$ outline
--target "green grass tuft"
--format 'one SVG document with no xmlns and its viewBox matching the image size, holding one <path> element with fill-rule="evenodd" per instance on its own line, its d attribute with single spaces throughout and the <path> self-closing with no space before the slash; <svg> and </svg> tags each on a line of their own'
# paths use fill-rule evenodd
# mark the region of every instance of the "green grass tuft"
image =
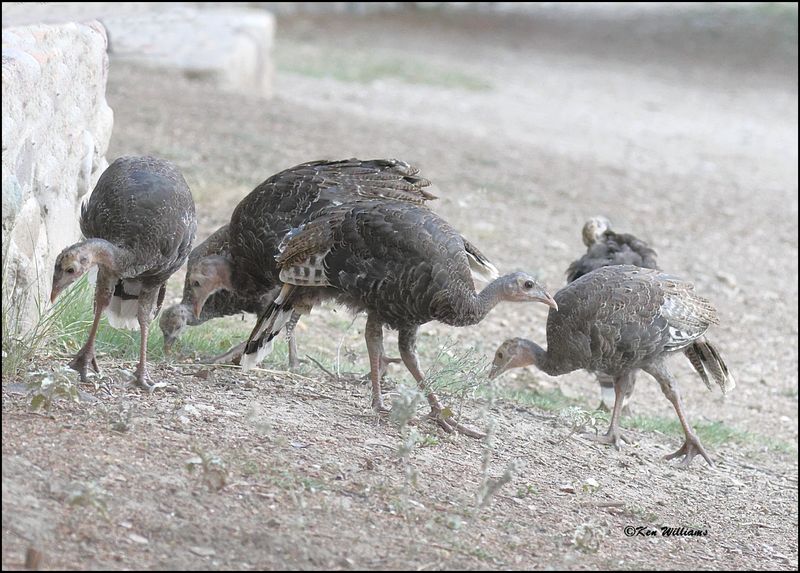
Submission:
<svg viewBox="0 0 800 573">
<path fill-rule="evenodd" d="M 71 289 L 65 293 L 51 306 L 47 306 L 41 292 L 36 295 L 27 290 L 15 288 L 15 285 L 9 285 L 6 263 L 8 259 L 4 259 L 3 278 L 4 290 L 2 304 L 2 351 L 4 375 L 15 376 L 28 367 L 36 356 L 60 337 L 64 325 L 70 322 L 65 317 L 70 314 L 75 306 L 80 306 L 81 289 Z M 24 316 L 28 306 L 33 296 L 37 318 L 31 321 Z"/>
<path fill-rule="evenodd" d="M 456 340 L 448 338 L 442 342 L 434 340 L 435 345 L 434 354 L 428 365 L 425 375 L 427 383 L 431 389 L 442 397 L 454 397 L 461 402 L 474 396 L 482 387 L 486 387 L 486 377 L 487 359 L 483 354 L 478 352 L 473 348 L 461 348 Z"/>
<path fill-rule="evenodd" d="M 59 350 L 67 354 L 75 354 L 87 340 L 93 319 L 94 287 L 83 277 L 57 301 L 58 312 L 54 315 L 52 341 Z M 246 339 L 252 329 L 252 321 L 233 316 L 213 320 L 195 327 L 187 327 L 182 333 L 173 350 L 173 356 L 192 355 L 204 358 L 210 358 L 228 350 Z M 111 327 L 103 316 L 96 336 L 96 350 L 98 355 L 107 354 L 123 360 L 137 360 L 139 355 L 140 334 L 138 330 L 122 330 Z M 148 341 L 148 360 L 164 360 L 163 337 L 156 318 L 150 325 Z M 269 362 L 284 363 L 288 354 L 285 342 L 277 342 Z"/>
<path fill-rule="evenodd" d="M 279 70 L 318 78 L 332 78 L 342 82 L 368 84 L 377 80 L 391 79 L 406 83 L 472 91 L 486 91 L 492 88 L 491 83 L 481 78 L 453 68 L 449 66 L 440 66 L 426 61 L 388 53 L 363 52 L 323 49 L 314 46 L 292 43 L 288 45 L 284 42 L 276 50 L 276 62 Z"/>
<path fill-rule="evenodd" d="M 559 388 L 549 391 L 545 391 L 522 389 L 510 389 L 500 388 L 497 392 L 497 397 L 528 406 L 533 406 L 549 412 L 559 412 L 568 407 L 581 405 L 581 401 L 569 397 L 563 394 Z"/>
<path fill-rule="evenodd" d="M 691 424 L 703 443 L 716 446 L 722 445 L 733 442 L 743 445 L 761 445 L 771 450 L 797 455 L 797 447 L 789 443 L 764 436 L 760 434 L 732 427 L 720 421 L 700 422 Z M 645 431 L 656 431 L 666 435 L 683 436 L 683 430 L 678 420 L 646 416 L 633 416 L 622 421 L 624 426 Z"/>
</svg>

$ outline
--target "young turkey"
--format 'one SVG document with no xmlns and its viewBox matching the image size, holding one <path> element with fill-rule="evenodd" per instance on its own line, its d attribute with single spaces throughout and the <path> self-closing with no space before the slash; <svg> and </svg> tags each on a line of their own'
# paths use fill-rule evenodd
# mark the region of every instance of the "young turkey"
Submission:
<svg viewBox="0 0 800 573">
<path fill-rule="evenodd" d="M 549 375 L 556 376 L 581 368 L 614 378 L 616 399 L 608 432 L 598 440 L 618 446 L 623 439 L 618 426 L 623 399 L 637 369 L 644 370 L 658 381 L 664 394 L 674 407 L 685 433 L 685 442 L 680 449 L 665 458 L 683 457 L 682 465 L 688 465 L 698 453 L 710 464 L 714 465 L 687 420 L 675 379 L 667 366 L 667 356 L 680 350 L 687 356 L 707 387 L 711 388 L 709 374 L 725 393 L 735 388 L 735 381 L 717 350 L 703 335 L 710 326 L 718 323 L 717 313 L 708 301 L 695 293 L 692 284 L 655 270 L 623 265 L 601 268 L 579 278 L 557 292 L 555 296 L 559 311 L 549 313 L 547 324 L 547 350 L 528 340 L 518 338 L 506 340 L 496 352 L 490 376 L 492 378 L 511 368 L 532 364 Z"/>
<path fill-rule="evenodd" d="M 275 259 L 280 241 L 293 228 L 299 226 L 326 206 L 362 198 L 378 197 L 399 198 L 412 202 L 421 203 L 435 197 L 423 189 L 431 183 L 416 175 L 419 171 L 405 163 L 394 160 L 367 160 L 350 159 L 337 161 L 316 161 L 297 165 L 273 175 L 259 185 L 240 202 L 234 210 L 229 227 L 230 257 L 210 256 L 200 260 L 192 277 L 195 300 L 200 309 L 210 294 L 219 290 L 230 290 L 248 296 L 261 296 L 279 284 L 278 269 Z"/>
<path fill-rule="evenodd" d="M 95 352 L 95 339 L 101 315 L 105 312 L 111 325 L 117 328 L 136 328 L 137 322 L 141 332 L 140 360 L 136 372 L 136 382 L 149 391 L 153 389 L 146 367 L 146 350 L 149 324 L 158 312 L 164 299 L 166 281 L 187 260 L 196 229 L 195 207 L 191 193 L 178 168 L 168 161 L 151 157 L 122 157 L 113 162 L 100 177 L 90 197 L 81 209 L 80 226 L 85 240 L 64 249 L 56 258 L 51 295 L 53 303 L 61 291 L 93 267 L 97 267 L 95 298 L 95 316 L 87 342 L 70 363 L 85 382 L 89 366 L 99 373 Z"/>
<path fill-rule="evenodd" d="M 587 220 L 582 230 L 583 241 L 587 248 L 587 252 L 569 266 L 567 273 L 567 284 L 594 270 L 607 266 L 627 264 L 646 268 L 657 269 L 657 253 L 643 241 L 630 234 L 622 234 L 612 231 L 610 221 L 601 215 Z M 611 411 L 615 401 L 614 379 L 598 372 L 597 376 L 601 393 L 601 403 L 599 409 Z M 633 375 L 623 402 L 623 415 L 629 414 L 629 404 L 635 385 L 636 374 Z"/>
<path fill-rule="evenodd" d="M 229 229 L 230 237 L 230 253 L 229 257 L 209 256 L 198 261 L 189 276 L 198 315 L 208 296 L 220 290 L 231 291 L 245 297 L 259 297 L 280 286 L 279 269 L 275 259 L 281 242 L 290 230 L 300 226 L 325 208 L 353 201 L 378 198 L 391 199 L 416 204 L 421 204 L 436 197 L 426 190 L 431 183 L 418 175 L 418 170 L 404 162 L 392 159 L 361 160 L 353 158 L 339 161 L 316 161 L 298 165 L 273 175 L 257 187 L 238 204 L 233 213 Z M 497 275 L 496 270 L 477 249 L 469 245 L 470 261 L 475 272 L 491 278 Z M 383 367 L 398 360 L 382 357 Z"/>
<path fill-rule="evenodd" d="M 596 216 L 586 222 L 582 230 L 582 239 L 587 248 L 587 252 L 581 257 L 572 263 L 567 270 L 567 282 L 569 283 L 592 271 L 606 266 L 619 265 L 632 265 L 645 268 L 657 269 L 657 253 L 643 241 L 630 234 L 620 234 L 611 230 L 610 222 L 606 217 Z"/>
<path fill-rule="evenodd" d="M 456 327 L 479 323 L 495 305 L 501 301 L 542 302 L 555 307 L 555 302 L 536 280 L 524 273 L 516 273 L 497 278 L 477 294 L 471 274 L 477 258 L 469 254 L 464 238 L 445 221 L 425 208 L 396 201 L 371 200 L 328 208 L 302 227 L 289 233 L 277 259 L 283 288 L 267 313 L 260 318 L 248 341 L 241 363 L 245 370 L 257 363 L 270 351 L 272 341 L 293 311 L 306 312 L 321 299 L 332 298 L 354 310 L 367 311 L 365 337 L 369 357 L 374 409 L 385 411 L 380 385 L 382 369 L 384 325 L 399 331 L 400 358 L 426 394 L 433 418 L 447 431 L 455 430 L 474 437 L 482 437 L 481 433 L 459 424 L 445 410 L 436 395 L 426 387 L 415 350 L 418 327 L 434 319 Z"/>
<path fill-rule="evenodd" d="M 261 314 L 267 307 L 277 292 L 261 296 L 252 296 L 241 295 L 234 291 L 222 290 L 215 292 L 207 298 L 201 310 L 197 312 L 191 278 L 201 260 L 206 257 L 214 255 L 229 258 L 230 254 L 229 243 L 229 225 L 225 224 L 193 249 L 188 258 L 187 270 L 181 302 L 166 309 L 161 313 L 159 324 L 164 336 L 165 354 L 169 351 L 185 327 L 199 325 L 214 318 L 245 313 Z M 292 326 L 298 317 L 298 313 L 287 327 L 290 367 L 295 368 L 299 364 Z M 244 342 L 212 360 L 216 363 L 238 360 L 244 347 Z"/>
</svg>

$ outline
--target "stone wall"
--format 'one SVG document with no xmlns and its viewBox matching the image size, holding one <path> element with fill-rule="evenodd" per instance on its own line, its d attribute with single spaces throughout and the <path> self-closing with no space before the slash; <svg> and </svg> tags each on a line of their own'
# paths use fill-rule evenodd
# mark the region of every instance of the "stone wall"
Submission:
<svg viewBox="0 0 800 573">
<path fill-rule="evenodd" d="M 169 9 L 156 7 L 131 13 L 119 10 L 99 17 L 109 32 L 111 61 L 128 60 L 150 66 L 177 69 L 188 77 L 210 81 L 223 90 L 268 97 L 272 95 L 273 71 L 272 53 L 275 24 L 273 15 L 265 11 L 239 8 L 211 7 L 200 9 L 183 5 L 170 5 Z"/>
<path fill-rule="evenodd" d="M 147 66 L 178 70 L 190 78 L 210 82 L 223 90 L 269 97 L 272 93 L 274 71 L 272 57 L 275 22 L 274 16 L 266 10 L 210 3 L 192 3 L 170 2 L 161 3 L 117 2 L 15 3 L 3 2 L 3 26 L 86 21 L 95 19 L 101 22 L 108 32 L 110 58 L 112 62 L 124 60 Z"/>
<path fill-rule="evenodd" d="M 108 164 L 105 157 L 113 125 L 113 112 L 107 104 L 105 96 L 108 66 L 106 33 L 102 25 L 95 21 L 82 24 L 39 25 L 2 29 L 2 199 L 3 299 L 4 311 L 10 307 L 20 309 L 24 324 L 29 324 L 47 304 L 54 260 L 59 251 L 80 238 L 78 219 L 79 205 Z"/>
</svg>

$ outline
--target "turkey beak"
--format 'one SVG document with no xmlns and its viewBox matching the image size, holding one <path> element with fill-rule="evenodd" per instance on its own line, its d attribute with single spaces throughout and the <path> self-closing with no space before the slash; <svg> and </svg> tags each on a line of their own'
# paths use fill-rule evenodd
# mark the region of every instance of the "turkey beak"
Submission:
<svg viewBox="0 0 800 573">
<path fill-rule="evenodd" d="M 499 363 L 495 361 L 492 365 L 491 369 L 488 375 L 488 379 L 491 380 L 495 378 L 501 374 L 505 371 L 509 361 L 503 363 Z"/>
<path fill-rule="evenodd" d="M 556 302 L 552 296 L 543 288 L 539 287 L 538 292 L 535 293 L 534 299 L 539 302 L 541 302 L 553 309 L 558 311 L 558 306 Z"/>
<path fill-rule="evenodd" d="M 199 320 L 205 300 L 202 301 L 196 301 L 193 308 L 195 317 Z"/>
<path fill-rule="evenodd" d="M 51 303 L 54 303 L 63 288 L 54 283 L 51 290 L 51 295 L 50 297 Z"/>
</svg>

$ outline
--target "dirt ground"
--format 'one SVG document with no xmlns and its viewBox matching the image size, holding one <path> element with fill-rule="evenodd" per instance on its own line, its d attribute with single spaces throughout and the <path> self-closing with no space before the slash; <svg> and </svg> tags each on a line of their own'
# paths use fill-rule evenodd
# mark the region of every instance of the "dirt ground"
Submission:
<svg viewBox="0 0 800 573">
<path fill-rule="evenodd" d="M 352 377 L 330 378 L 308 364 L 299 374 L 284 373 L 280 358 L 266 361 L 261 372 L 197 365 L 188 360 L 152 363 L 153 376 L 171 383 L 176 391 L 146 395 L 129 386 L 122 369 L 133 364 L 100 355 L 110 391 L 85 386 L 81 403 L 58 402 L 48 414 L 31 413 L 14 380 L 3 376 L 3 569 L 21 568 L 29 546 L 43 552 L 42 568 L 95 569 L 500 569 L 797 569 L 798 252 L 797 10 L 779 5 L 726 9 L 705 5 L 703 9 L 627 16 L 556 14 L 500 16 L 446 15 L 433 11 L 367 16 L 283 17 L 278 21 L 276 97 L 270 100 L 220 93 L 196 80 L 112 63 L 108 91 L 116 122 L 109 157 L 140 153 L 162 155 L 179 163 L 197 199 L 201 238 L 226 221 L 236 201 L 271 173 L 316 158 L 398 157 L 418 166 L 437 187 L 436 209 L 482 249 L 502 271 L 528 270 L 554 290 L 563 284 L 565 268 L 583 249 L 579 231 L 586 217 L 605 213 L 619 229 L 640 235 L 659 251 L 661 267 L 691 280 L 719 309 L 723 322 L 708 334 L 721 348 L 739 384 L 729 397 L 705 389 L 682 357 L 673 359 L 692 423 L 720 422 L 754 438 L 710 447 L 715 469 L 698 459 L 686 470 L 660 458 L 680 446 L 680 437 L 632 429 L 635 443 L 615 452 L 572 435 L 557 413 L 509 399 L 468 398 L 463 405 L 466 423 L 492 429 L 488 442 L 447 435 L 421 417 L 415 424 L 424 441 L 402 458 L 405 433 L 370 411 L 369 386 Z M 546 307 L 500 305 L 478 326 L 457 329 L 434 323 L 423 327 L 423 368 L 446 338 L 489 359 L 503 338 L 521 335 L 544 343 Z M 300 352 L 333 358 L 339 345 L 356 354 L 346 370 L 367 370 L 362 317 L 351 326 L 346 312 L 325 307 L 303 321 Z M 500 386 L 562 392 L 591 408 L 597 401 L 596 383 L 583 371 L 553 379 L 530 369 L 501 377 Z M 642 376 L 633 399 L 637 415 L 671 418 L 675 415 L 653 380 Z M 625 526 L 702 528 L 707 536 L 625 536 Z M 55 356 L 34 365 L 39 370 L 63 365 L 68 357 Z M 169 286 L 177 296 L 184 277 L 176 274 Z M 390 382 L 407 376 L 395 366 Z"/>
</svg>

